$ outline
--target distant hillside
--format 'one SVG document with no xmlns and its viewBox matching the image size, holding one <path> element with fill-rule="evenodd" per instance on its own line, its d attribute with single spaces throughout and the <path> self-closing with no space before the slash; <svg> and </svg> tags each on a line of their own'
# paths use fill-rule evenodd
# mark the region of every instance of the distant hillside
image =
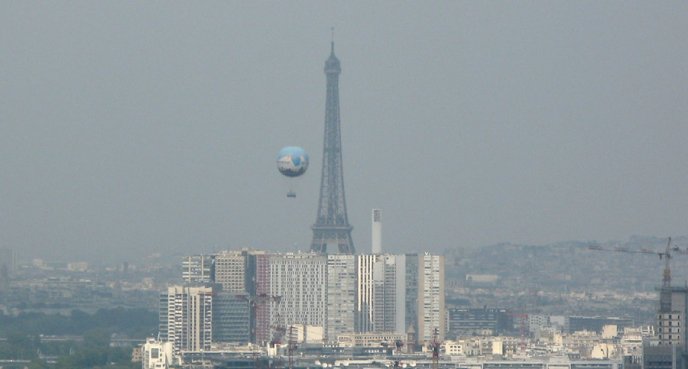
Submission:
<svg viewBox="0 0 688 369">
<path fill-rule="evenodd" d="M 652 291 L 661 284 L 664 262 L 656 255 L 598 251 L 589 249 L 589 245 L 598 245 L 604 248 L 624 247 L 630 250 L 651 249 L 659 252 L 664 251 L 667 239 L 658 237 L 634 236 L 627 241 L 602 243 L 583 241 L 570 241 L 547 245 L 525 245 L 501 244 L 466 250 L 462 249 L 454 249 L 446 250 L 447 279 L 458 281 L 465 280 L 465 274 L 495 274 L 499 276 L 500 284 L 504 286 L 510 285 L 539 290 L 565 290 L 592 291 L 606 290 L 635 292 Z M 688 254 L 677 254 L 671 261 L 673 285 L 686 285 L 688 280 Z M 688 244 L 688 236 L 681 236 L 672 238 L 672 244 L 686 251 Z"/>
</svg>

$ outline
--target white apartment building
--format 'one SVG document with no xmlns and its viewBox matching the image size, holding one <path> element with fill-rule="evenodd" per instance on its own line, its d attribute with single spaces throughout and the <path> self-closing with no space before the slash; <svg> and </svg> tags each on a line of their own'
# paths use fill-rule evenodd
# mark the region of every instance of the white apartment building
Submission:
<svg viewBox="0 0 688 369">
<path fill-rule="evenodd" d="M 391 332 L 404 333 L 406 329 L 406 274 L 405 255 L 375 254 L 371 255 L 356 255 L 356 332 Z"/>
<path fill-rule="evenodd" d="M 211 287 L 191 287 L 178 285 L 168 287 L 167 291 L 161 294 L 160 315 L 160 337 L 162 341 L 172 342 L 174 353 L 177 358 L 182 351 L 190 351 L 209 350 L 212 337 L 212 306 L 213 292 Z"/>
</svg>

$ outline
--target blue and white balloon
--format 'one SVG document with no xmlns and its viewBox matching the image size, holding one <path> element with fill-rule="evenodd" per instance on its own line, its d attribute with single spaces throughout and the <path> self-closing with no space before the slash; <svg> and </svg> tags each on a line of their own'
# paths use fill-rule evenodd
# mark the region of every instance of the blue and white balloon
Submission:
<svg viewBox="0 0 688 369">
<path fill-rule="evenodd" d="M 294 146 L 289 146 L 281 149 L 278 154 L 277 161 L 277 167 L 280 173 L 288 177 L 297 177 L 305 173 L 308 167 L 309 161 L 309 157 L 303 148 Z"/>
</svg>

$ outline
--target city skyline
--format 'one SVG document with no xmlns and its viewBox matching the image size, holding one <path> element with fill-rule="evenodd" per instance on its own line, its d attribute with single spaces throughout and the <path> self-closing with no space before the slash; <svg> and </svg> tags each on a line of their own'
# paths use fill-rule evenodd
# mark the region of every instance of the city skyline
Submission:
<svg viewBox="0 0 688 369">
<path fill-rule="evenodd" d="M 334 25 L 339 57 L 346 66 L 341 84 L 344 159 L 347 163 L 348 212 L 358 250 L 370 250 L 370 208 L 385 210 L 385 252 L 403 253 L 422 247 L 434 251 L 506 242 L 540 244 L 563 240 L 613 240 L 640 234 L 663 236 L 684 234 L 688 191 L 682 183 L 688 178 L 685 116 L 686 70 L 686 4 L 537 3 L 517 4 L 449 3 L 429 5 L 378 3 L 362 7 L 355 4 L 206 4 L 167 6 L 121 2 L 89 5 L 5 3 L 0 6 L 4 52 L 0 98 L 0 246 L 15 250 L 20 258 L 127 259 L 158 252 L 182 255 L 216 249 L 248 247 L 290 251 L 309 249 L 318 185 L 317 169 L 305 174 L 296 201 L 284 199 L 284 184 L 274 168 L 274 156 L 281 146 L 299 144 L 312 154 L 312 169 L 321 167 L 323 92 L 322 60 Z"/>
</svg>

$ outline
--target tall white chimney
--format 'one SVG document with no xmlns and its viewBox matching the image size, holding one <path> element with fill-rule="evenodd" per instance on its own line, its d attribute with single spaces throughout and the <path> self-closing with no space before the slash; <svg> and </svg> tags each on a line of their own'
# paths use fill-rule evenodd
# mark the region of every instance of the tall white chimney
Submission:
<svg viewBox="0 0 688 369">
<path fill-rule="evenodd" d="M 381 219 L 381 209 L 372 209 L 372 254 L 382 254 L 381 235 L 381 230 L 382 226 Z"/>
</svg>

